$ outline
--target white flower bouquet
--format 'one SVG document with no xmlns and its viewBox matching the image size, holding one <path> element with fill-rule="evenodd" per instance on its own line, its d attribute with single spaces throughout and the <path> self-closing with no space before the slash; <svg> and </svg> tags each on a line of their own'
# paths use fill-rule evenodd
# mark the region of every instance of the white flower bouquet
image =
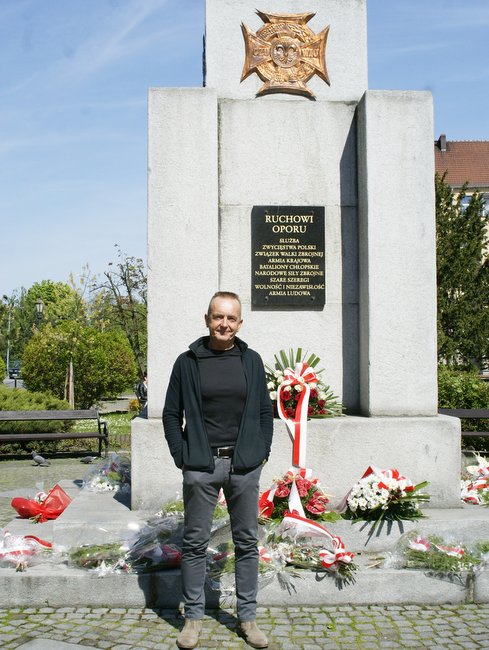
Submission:
<svg viewBox="0 0 489 650">
<path fill-rule="evenodd" d="M 342 515 L 346 519 L 357 521 L 373 521 L 375 527 L 383 520 L 415 520 L 425 517 L 420 509 L 420 504 L 425 503 L 430 499 L 429 495 L 419 492 L 429 484 L 425 481 L 415 485 L 407 478 L 401 475 L 397 469 L 384 470 L 373 467 L 369 467 L 361 478 L 351 489 L 345 498 L 346 508 Z"/>
<path fill-rule="evenodd" d="M 129 492 L 131 480 L 131 467 L 129 459 L 112 452 L 109 457 L 96 465 L 85 477 L 83 481 L 83 489 L 95 492 Z"/>
</svg>

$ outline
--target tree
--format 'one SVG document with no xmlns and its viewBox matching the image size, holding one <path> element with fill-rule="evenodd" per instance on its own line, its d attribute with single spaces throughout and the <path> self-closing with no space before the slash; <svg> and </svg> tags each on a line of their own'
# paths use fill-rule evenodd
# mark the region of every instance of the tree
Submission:
<svg viewBox="0 0 489 650">
<path fill-rule="evenodd" d="M 137 374 L 133 354 L 125 336 L 122 332 L 100 332 L 94 328 L 72 322 L 64 322 L 55 327 L 49 323 L 34 334 L 25 348 L 22 359 L 23 367 L 23 377 L 26 387 L 30 390 L 49 392 L 60 399 L 66 399 L 68 395 L 67 372 L 72 358 L 74 377 L 74 404 L 76 408 L 89 408 L 105 397 L 114 397 L 121 391 L 134 383 Z"/>
<path fill-rule="evenodd" d="M 452 189 L 445 181 L 445 174 L 441 177 L 437 174 L 435 179 L 436 199 L 436 221 L 438 316 L 438 353 L 440 361 L 451 367 L 469 368 L 474 366 L 480 368 L 489 355 L 489 277 L 488 238 L 489 217 L 484 213 L 484 200 L 480 193 L 473 194 L 465 208 L 466 184 L 456 198 Z"/>
<path fill-rule="evenodd" d="M 2 304 L 3 308 L 0 312 L 1 331 L 6 333 L 9 328 L 10 360 L 17 360 L 21 358 L 25 347 L 39 325 L 49 323 L 56 325 L 65 321 L 86 319 L 86 309 L 82 294 L 68 284 L 49 280 L 44 280 L 38 283 L 34 283 L 28 290 L 22 288 L 19 293 L 15 292 L 10 298 L 3 296 Z M 40 299 L 43 303 L 42 321 L 37 317 L 36 301 Z M 2 355 L 5 359 L 5 352 L 2 345 Z M 6 322 L 9 317 L 10 323 Z"/>
<path fill-rule="evenodd" d="M 99 291 L 98 299 L 99 313 L 102 313 L 102 308 L 106 310 L 110 306 L 113 318 L 122 329 L 126 335 L 136 360 L 140 381 L 144 378 L 146 371 L 147 343 L 147 278 L 142 259 L 128 256 L 116 245 L 118 260 L 115 264 L 110 261 L 108 270 L 104 273 L 105 281 L 96 287 Z M 106 322 L 112 319 L 105 317 Z"/>
</svg>

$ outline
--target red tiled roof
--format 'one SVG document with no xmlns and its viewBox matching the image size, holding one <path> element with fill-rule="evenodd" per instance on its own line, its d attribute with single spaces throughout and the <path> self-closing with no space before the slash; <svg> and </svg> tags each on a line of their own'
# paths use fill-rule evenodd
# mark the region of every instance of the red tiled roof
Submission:
<svg viewBox="0 0 489 650">
<path fill-rule="evenodd" d="M 468 180 L 470 187 L 483 188 L 489 187 L 489 141 L 452 141 L 446 140 L 446 151 L 441 150 L 443 135 L 435 143 L 435 171 L 442 175 L 447 170 L 446 182 L 453 187 L 460 187 Z"/>
</svg>

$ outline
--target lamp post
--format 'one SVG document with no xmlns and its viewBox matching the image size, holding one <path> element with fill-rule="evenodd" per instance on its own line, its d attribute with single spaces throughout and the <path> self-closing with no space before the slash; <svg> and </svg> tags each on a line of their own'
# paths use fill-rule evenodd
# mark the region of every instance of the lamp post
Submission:
<svg viewBox="0 0 489 650">
<path fill-rule="evenodd" d="M 36 314 L 37 328 L 39 329 L 43 316 L 44 303 L 42 299 L 43 298 L 38 298 L 35 303 L 36 309 Z"/>
<path fill-rule="evenodd" d="M 12 307 L 9 303 L 8 312 L 7 338 L 6 361 L 6 367 L 7 377 L 9 376 L 10 362 L 10 342 L 11 320 L 11 315 Z"/>
</svg>

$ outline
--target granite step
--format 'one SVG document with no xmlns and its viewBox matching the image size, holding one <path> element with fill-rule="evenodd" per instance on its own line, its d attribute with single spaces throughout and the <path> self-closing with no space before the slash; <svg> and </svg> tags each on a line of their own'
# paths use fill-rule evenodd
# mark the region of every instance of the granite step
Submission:
<svg viewBox="0 0 489 650">
<path fill-rule="evenodd" d="M 455 509 L 425 509 L 426 518 L 413 522 L 396 522 L 382 525 L 371 535 L 371 524 L 342 521 L 326 526 L 332 533 L 341 537 L 347 549 L 356 553 L 357 571 L 355 584 L 340 583 L 327 574 L 301 570 L 285 584 L 276 576 L 260 588 L 259 603 L 264 606 L 294 605 L 389 604 L 432 604 L 476 602 L 489 603 L 489 571 L 440 577 L 422 571 L 390 568 L 382 565 L 380 559 L 394 554 L 402 534 L 415 530 L 424 535 L 436 534 L 453 543 L 470 544 L 478 540 L 489 540 L 489 510 L 482 507 L 463 505 Z M 25 606 L 159 607 L 164 608 L 178 607 L 181 595 L 180 570 L 169 570 L 143 575 L 109 573 L 101 577 L 99 573 L 72 567 L 64 563 L 30 565 L 24 573 L 17 573 L 11 568 L 0 568 L 0 607 Z M 82 491 L 74 494 L 74 500 L 57 520 L 40 524 L 16 518 L 5 528 L 14 534 L 34 534 L 64 548 L 84 544 L 103 543 L 131 537 L 151 513 L 129 510 L 129 496 Z M 218 591 L 208 589 L 207 601 L 209 608 L 221 603 L 232 604 L 233 598 L 226 584 L 222 584 Z"/>
</svg>

